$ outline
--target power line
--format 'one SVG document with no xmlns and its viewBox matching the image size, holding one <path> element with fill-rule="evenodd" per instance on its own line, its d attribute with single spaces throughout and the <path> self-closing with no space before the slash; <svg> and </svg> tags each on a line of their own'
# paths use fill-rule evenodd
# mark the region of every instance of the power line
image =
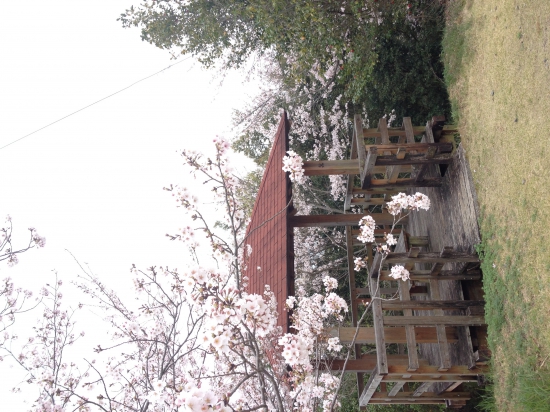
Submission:
<svg viewBox="0 0 550 412">
<path fill-rule="evenodd" d="M 34 131 L 11 142 L 4 146 L 0 147 L 0 151 L 1 150 L 17 142 L 38 132 L 55 124 L 88 108 L 97 104 L 130 88 L 137 84 L 157 75 L 164 71 L 185 61 L 192 57 L 190 56 L 180 61 L 170 65 L 156 72 L 133 83 L 128 86 L 121 89 L 111 94 L 92 103 L 50 123 Z"/>
</svg>

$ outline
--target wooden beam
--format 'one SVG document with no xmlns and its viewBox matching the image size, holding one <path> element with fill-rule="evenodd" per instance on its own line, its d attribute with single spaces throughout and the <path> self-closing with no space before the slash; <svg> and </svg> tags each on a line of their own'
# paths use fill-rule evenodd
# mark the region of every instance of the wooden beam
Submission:
<svg viewBox="0 0 550 412">
<path fill-rule="evenodd" d="M 376 368 L 371 375 L 364 389 L 359 398 L 359 406 L 366 406 L 369 402 L 379 385 L 382 380 L 383 375 L 379 374 Z"/>
<path fill-rule="evenodd" d="M 445 389 L 444 389 L 437 393 L 440 394 L 447 392 L 451 392 L 453 391 L 463 383 L 461 382 L 454 382 L 452 383 L 448 383 L 450 384 L 446 386 Z"/>
<path fill-rule="evenodd" d="M 390 151 L 393 155 L 397 154 L 399 149 L 404 149 L 408 152 L 413 151 L 417 153 L 427 153 L 435 149 L 435 153 L 451 153 L 453 149 L 452 143 L 441 142 L 443 143 L 395 143 L 387 144 L 365 145 L 365 150 L 368 152 L 370 148 L 376 148 L 378 152 L 382 153 L 386 151 Z"/>
<path fill-rule="evenodd" d="M 363 128 L 363 137 L 366 138 L 380 137 L 380 131 L 376 128 Z M 389 136 L 407 136 L 407 131 L 402 128 L 388 128 Z M 413 135 L 422 135 L 425 131 L 425 126 L 411 126 L 412 128 Z M 408 118 L 404 118 L 404 120 Z"/>
<path fill-rule="evenodd" d="M 355 176 L 360 173 L 360 169 L 359 162 L 356 170 L 356 171 L 348 175 L 347 181 L 346 200 L 345 198 L 344 209 L 345 211 L 349 211 L 351 208 L 351 204 L 352 192 L 354 184 Z M 358 159 L 358 150 L 357 152 L 358 144 L 358 140 L 362 141 L 360 147 L 363 148 L 364 144 L 363 145 L 364 138 L 358 139 L 355 127 L 352 133 L 350 160 Z"/>
<path fill-rule="evenodd" d="M 385 194 L 387 195 L 396 194 L 402 191 L 406 190 L 406 187 L 389 186 L 387 187 L 377 187 L 369 189 L 362 189 L 358 187 L 354 187 L 352 190 L 352 194 L 365 194 L 363 195 L 372 194 Z"/>
<path fill-rule="evenodd" d="M 363 198 L 352 198 L 351 200 L 351 204 L 354 205 L 384 205 L 389 201 L 384 198 L 367 198 L 369 199 Z"/>
<path fill-rule="evenodd" d="M 429 383 L 426 388 L 426 390 L 419 392 L 418 388 L 415 392 L 400 392 L 393 396 L 386 392 L 375 392 L 371 399 L 386 399 L 392 402 L 395 400 L 402 400 L 406 399 L 411 401 L 411 403 L 416 403 L 415 400 L 427 400 L 450 399 L 470 399 L 471 395 L 469 392 L 456 392 L 440 394 L 433 392 L 427 392 L 428 387 L 432 385 L 432 383 Z"/>
<path fill-rule="evenodd" d="M 425 131 L 425 138 L 427 143 L 433 143 L 435 142 L 433 132 L 433 120 L 429 120 L 426 124 Z"/>
<path fill-rule="evenodd" d="M 405 382 L 399 382 L 395 384 L 388 394 L 389 397 L 394 397 L 396 394 L 402 390 L 405 384 Z"/>
<path fill-rule="evenodd" d="M 295 227 L 319 227 L 342 226 L 358 226 L 359 221 L 362 217 L 370 215 L 374 218 L 377 225 L 385 225 L 393 223 L 394 217 L 386 211 L 381 213 L 363 214 L 344 214 L 322 215 L 298 215 L 290 217 L 289 220 L 290 226 Z M 403 222 L 404 225 L 406 223 L 406 219 Z"/>
<path fill-rule="evenodd" d="M 451 163 L 455 155 L 451 153 L 437 153 L 428 158 L 427 153 L 412 154 L 414 153 L 407 153 L 399 152 L 404 149 L 397 149 L 396 153 L 387 155 L 388 154 L 379 154 L 376 161 L 376 166 L 381 167 L 379 166 L 406 165 L 414 165 L 445 164 Z"/>
<path fill-rule="evenodd" d="M 432 310 L 436 309 L 449 310 L 464 310 L 469 307 L 476 306 L 484 307 L 485 301 L 475 301 L 453 300 L 439 300 L 435 301 L 431 300 L 386 300 L 382 302 L 382 310 L 398 310 L 398 311 L 406 309 L 417 310 Z M 398 282 L 400 284 L 406 282 Z"/>
<path fill-rule="evenodd" d="M 350 292 L 351 308 L 352 326 L 356 327 L 358 320 L 358 303 L 355 298 L 356 292 L 356 284 L 355 279 L 353 241 L 352 230 L 350 226 L 346 226 L 346 243 L 347 249 L 348 271 L 348 276 Z M 359 373 L 356 376 L 358 393 L 361 393 L 363 388 L 363 375 Z M 354 348 L 356 361 L 361 355 L 361 344 L 357 343 Z"/>
<path fill-rule="evenodd" d="M 393 295 L 397 293 L 399 289 L 395 288 L 379 288 L 378 290 L 381 296 L 382 295 Z M 360 295 L 371 295 L 371 289 L 369 288 L 356 288 L 356 297 Z"/>
<path fill-rule="evenodd" d="M 441 257 L 440 253 L 434 252 L 422 252 L 416 257 L 409 257 L 407 253 L 399 252 L 390 252 L 384 261 L 387 263 L 433 263 L 444 262 L 442 263 L 450 262 L 454 263 L 459 262 L 479 262 L 478 256 L 464 253 L 456 252 L 450 253 L 448 257 Z"/>
<path fill-rule="evenodd" d="M 415 336 L 415 330 L 414 326 L 410 325 L 405 325 L 408 353 L 409 364 L 408 367 L 408 371 L 413 371 L 417 370 L 419 366 L 419 362 L 417 348 L 417 344 Z M 410 295 L 409 291 L 410 287 L 410 281 L 405 281 L 403 282 L 398 282 L 399 292 L 402 303 L 410 300 Z M 408 309 L 401 309 L 404 311 L 404 315 L 412 316 L 412 310 Z"/>
<path fill-rule="evenodd" d="M 417 181 L 412 178 L 400 178 L 395 182 L 395 186 L 398 187 L 406 186 L 409 187 L 439 187 L 442 185 L 443 179 L 439 177 L 429 177 L 431 178 L 426 178 L 421 181 Z M 386 187 L 391 188 L 392 184 L 388 182 L 388 179 L 370 179 L 370 187 Z"/>
<path fill-rule="evenodd" d="M 481 271 L 477 270 L 465 273 L 448 270 L 441 271 L 439 275 L 432 275 L 430 270 L 411 270 L 410 273 L 411 274 L 410 279 L 413 281 L 428 281 L 431 279 L 436 278 L 440 281 L 461 280 L 477 280 L 481 279 Z M 380 281 L 395 280 L 389 276 L 391 272 L 388 270 L 382 270 L 380 276 Z"/>
<path fill-rule="evenodd" d="M 362 128 L 362 119 L 360 115 L 356 114 L 354 117 L 354 131 L 355 139 L 357 147 L 357 157 L 359 161 L 358 168 L 359 166 L 358 172 L 361 177 L 361 182 L 363 179 L 363 172 L 365 167 L 366 157 L 366 151 L 363 139 L 359 138 Z"/>
<path fill-rule="evenodd" d="M 403 120 L 403 130 L 404 128 L 407 143 L 411 144 L 415 143 L 415 133 L 414 129 L 412 125 L 411 118 L 409 117 L 404 117 Z"/>
<path fill-rule="evenodd" d="M 433 266 L 431 270 L 431 274 L 434 275 L 439 275 L 445 263 L 446 262 L 438 262 L 433 265 Z M 449 257 L 452 253 L 454 249 L 452 246 L 445 246 L 440 253 L 440 256 L 444 258 L 445 257 Z"/>
<path fill-rule="evenodd" d="M 424 382 L 412 393 L 412 397 L 421 397 L 433 384 L 434 383 L 428 382 Z"/>
<path fill-rule="evenodd" d="M 367 354 L 358 359 L 349 359 L 346 366 L 346 372 L 360 372 L 371 373 L 376 368 L 377 360 L 377 354 Z M 389 365 L 408 365 L 408 355 L 387 355 L 387 360 Z M 334 359 L 330 364 L 330 370 L 335 371 L 342 371 L 345 361 L 346 360 L 338 359 Z M 427 360 L 421 360 L 421 364 L 424 366 L 428 366 L 429 364 Z"/>
<path fill-rule="evenodd" d="M 304 174 L 307 176 L 336 175 L 359 175 L 359 162 L 356 158 L 355 160 L 335 160 L 313 161 L 303 161 Z M 386 166 L 377 166 L 375 165 L 373 169 L 373 173 L 386 173 Z"/>
<path fill-rule="evenodd" d="M 384 334 L 387 343 L 407 343 L 405 327 L 384 327 Z M 417 343 L 438 343 L 435 327 L 423 327 L 421 328 L 415 328 L 415 339 Z M 355 333 L 356 327 L 343 327 L 339 328 L 331 328 L 326 331 L 332 337 L 339 337 L 340 341 L 346 343 L 350 343 Z M 375 343 L 374 327 L 360 327 L 357 339 L 357 343 L 367 344 L 371 344 Z M 449 327 L 446 331 L 448 342 L 458 342 L 458 336 L 455 328 Z"/>
<path fill-rule="evenodd" d="M 367 151 L 367 153 L 364 166 L 360 173 L 361 179 L 361 189 L 368 189 L 371 185 L 372 179 L 372 175 L 376 172 L 374 172 L 376 161 L 378 155 L 378 151 L 376 147 L 370 147 Z"/>
<path fill-rule="evenodd" d="M 440 383 L 445 382 L 478 382 L 477 375 L 472 374 L 468 375 L 442 374 L 442 372 L 437 372 L 440 374 L 426 375 L 420 375 L 416 374 L 408 375 L 398 375 L 398 376 L 391 374 L 384 376 L 382 380 L 385 382 L 436 382 Z"/>
<path fill-rule="evenodd" d="M 371 266 L 369 270 L 369 274 L 371 278 L 378 278 L 379 273 L 381 268 L 381 264 L 383 259 L 383 255 L 380 253 L 376 253 L 373 258 Z"/>
<path fill-rule="evenodd" d="M 420 366 L 412 375 L 415 376 L 421 376 L 425 377 L 434 376 L 446 376 L 450 375 L 463 376 L 472 376 L 483 375 L 489 371 L 489 367 L 485 365 L 476 365 L 476 367 L 469 369 L 467 365 L 454 365 L 447 371 L 443 374 L 439 371 L 438 366 L 429 365 L 431 366 L 420 365 Z M 407 366 L 403 365 L 390 365 L 388 368 L 388 376 L 395 377 L 399 377 L 405 375 L 410 375 L 412 374 L 407 371 Z M 424 381 L 423 377 L 422 379 L 418 379 L 418 381 Z M 403 381 L 409 381 L 408 378 Z"/>
<path fill-rule="evenodd" d="M 402 172 L 402 166 L 398 165 L 393 165 L 391 166 L 386 166 L 386 171 L 385 169 L 386 176 L 389 182 L 389 183 L 394 184 L 396 183 L 400 172 Z M 407 150 L 402 149 L 398 149 L 398 150 L 395 156 L 396 160 L 401 160 L 405 159 L 406 151 Z"/>
<path fill-rule="evenodd" d="M 386 118 L 380 118 L 379 121 L 377 131 L 380 132 L 381 144 L 386 145 L 390 144 L 388 127 Z"/>
<path fill-rule="evenodd" d="M 388 366 L 383 318 L 384 318 L 380 299 L 374 299 L 372 303 L 373 324 L 375 333 L 376 348 L 376 352 L 378 360 L 377 365 L 377 370 L 379 374 L 383 375 L 388 372 Z M 378 281 L 370 276 L 369 281 L 369 285 L 371 289 L 372 298 L 378 297 L 381 295 L 375 291 L 378 289 Z"/>
<path fill-rule="evenodd" d="M 371 405 L 381 404 L 386 405 L 410 404 L 413 403 L 419 405 L 429 405 L 444 404 L 447 402 L 443 399 L 444 400 L 420 400 L 413 402 L 411 402 L 407 400 L 396 400 L 388 401 L 384 399 L 371 399 L 368 404 Z"/>
<path fill-rule="evenodd" d="M 486 324 L 483 316 L 468 316 L 446 315 L 444 316 L 385 316 L 383 320 L 384 325 L 391 326 L 405 326 L 407 325 L 424 326 L 428 325 L 433 326 L 439 325 L 460 326 L 467 326 L 482 325 Z"/>
<path fill-rule="evenodd" d="M 440 359 L 440 371 L 447 371 L 451 365 L 451 360 L 449 348 L 446 338 L 445 329 L 445 325 L 437 325 L 436 328 L 439 342 L 438 344 Z M 439 282 L 438 278 L 434 278 L 429 281 L 430 285 L 430 298 L 434 301 L 440 301 L 441 297 L 440 293 Z M 445 246 L 440 253 L 440 257 L 445 258 L 450 256 L 454 248 L 453 247 Z M 438 275 L 444 264 L 442 261 L 434 264 L 431 274 Z M 433 312 L 435 316 L 444 316 L 443 308 L 435 308 Z"/>
</svg>

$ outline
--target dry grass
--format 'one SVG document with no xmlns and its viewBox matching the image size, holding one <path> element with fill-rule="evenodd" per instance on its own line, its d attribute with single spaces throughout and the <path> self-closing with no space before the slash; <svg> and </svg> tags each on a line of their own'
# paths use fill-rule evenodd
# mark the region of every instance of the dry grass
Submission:
<svg viewBox="0 0 550 412">
<path fill-rule="evenodd" d="M 518 399 L 517 383 L 527 373 L 550 366 L 550 122 L 550 1 L 464 0 L 452 2 L 449 7 L 449 20 L 444 45 L 444 58 L 446 66 L 446 78 L 462 138 L 473 173 L 483 217 L 481 226 L 489 262 L 485 262 L 485 285 L 488 303 L 488 319 L 494 359 L 495 394 L 498 410 L 515 412 L 524 409 Z"/>
</svg>

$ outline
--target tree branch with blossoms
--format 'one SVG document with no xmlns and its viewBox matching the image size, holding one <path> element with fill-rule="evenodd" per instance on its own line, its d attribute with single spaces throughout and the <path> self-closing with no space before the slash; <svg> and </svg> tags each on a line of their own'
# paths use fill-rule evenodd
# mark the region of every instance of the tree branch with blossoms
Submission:
<svg viewBox="0 0 550 412">
<path fill-rule="evenodd" d="M 28 229 L 30 234 L 29 240 L 26 246 L 19 249 L 14 249 L 12 242 L 12 235 L 13 227 L 11 218 L 8 214 L 5 221 L 7 225 L 1 228 L 0 229 L 0 262 L 6 260 L 7 260 L 7 265 L 11 267 L 18 263 L 18 255 L 27 251 L 33 248 L 41 248 L 45 246 L 46 239 L 38 234 L 35 228 L 32 227 Z"/>
</svg>

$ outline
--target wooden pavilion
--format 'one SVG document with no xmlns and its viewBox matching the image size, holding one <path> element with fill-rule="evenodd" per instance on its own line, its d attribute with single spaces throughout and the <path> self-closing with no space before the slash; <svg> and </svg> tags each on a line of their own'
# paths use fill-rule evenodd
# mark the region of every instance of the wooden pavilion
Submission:
<svg viewBox="0 0 550 412">
<path fill-rule="evenodd" d="M 473 246 L 480 243 L 476 194 L 463 150 L 454 143 L 455 128 L 444 125 L 443 117 L 435 117 L 422 127 L 413 127 L 409 118 L 404 118 L 402 128 L 388 128 L 385 119 L 380 119 L 377 129 L 364 129 L 360 116 L 356 116 L 350 159 L 335 161 L 309 161 L 304 164 L 305 175 L 348 175 L 345 209 L 342 214 L 300 216 L 292 205 L 292 188 L 289 179 L 282 170 L 282 160 L 288 149 L 289 121 L 285 112 L 281 119 L 248 227 L 246 242 L 253 248 L 247 263 L 250 292 L 262 293 L 266 284 L 276 294 L 280 313 L 279 324 L 285 332 L 289 331 L 288 313 L 282 310 L 287 297 L 294 294 L 294 255 L 293 228 L 308 226 L 345 226 L 351 306 L 351 326 L 328 331 L 343 342 L 352 343 L 362 305 L 372 300 L 373 327 L 360 327 L 355 342 L 355 358 L 348 361 L 345 371 L 356 372 L 360 406 L 371 404 L 445 404 L 450 407 L 461 407 L 469 398 L 469 393 L 460 390 L 462 383 L 479 381 L 487 370 L 488 355 L 479 262 Z M 379 211 L 392 195 L 401 191 L 417 192 L 417 187 L 431 198 L 431 211 L 414 213 L 404 220 L 397 247 L 384 258 L 384 266 L 380 267 L 381 257 L 370 244 L 366 248 L 370 268 L 368 285 L 356 285 L 354 269 L 354 252 L 365 246 L 357 241 L 359 218 L 371 213 L 377 224 L 376 236 L 382 236 L 393 222 L 393 216 Z M 409 281 L 393 281 L 388 275 L 393 264 L 403 264 L 412 273 Z M 361 354 L 365 344 L 376 345 L 376 354 Z M 342 370 L 344 360 L 334 359 L 332 370 Z M 359 206 L 363 213 L 350 212 Z"/>
</svg>

